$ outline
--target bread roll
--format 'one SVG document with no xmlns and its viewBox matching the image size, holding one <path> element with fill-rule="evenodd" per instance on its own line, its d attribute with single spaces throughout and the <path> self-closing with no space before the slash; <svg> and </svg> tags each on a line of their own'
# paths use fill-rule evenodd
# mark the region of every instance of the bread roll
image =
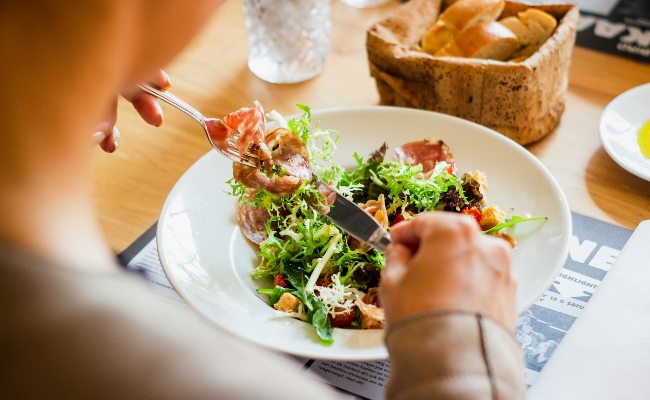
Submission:
<svg viewBox="0 0 650 400">
<path fill-rule="evenodd" d="M 439 20 L 448 26 L 454 28 L 459 32 L 480 23 L 494 21 L 501 13 L 505 5 L 504 0 L 460 0 L 448 8 L 440 15 Z"/>
<path fill-rule="evenodd" d="M 557 22 L 555 18 L 546 12 L 536 9 L 531 8 L 519 13 L 517 17 L 513 16 L 505 18 L 499 21 L 501 23 L 515 34 L 519 42 L 520 47 L 514 56 L 516 58 L 512 61 L 520 61 L 535 53 L 540 46 L 551 36 L 557 26 Z"/>
<path fill-rule="evenodd" d="M 552 34 L 555 29 L 557 25 L 557 20 L 552 16 L 544 11 L 532 8 L 530 8 L 518 14 L 519 19 L 527 26 L 537 26 L 544 35 L 543 39 L 539 40 L 540 44 L 548 38 Z"/>
<path fill-rule="evenodd" d="M 438 21 L 428 32 L 422 39 L 422 49 L 428 53 L 433 54 L 440 49 L 453 40 L 458 33 L 456 29 L 448 27 L 442 22 Z"/>
<path fill-rule="evenodd" d="M 514 33 L 518 40 L 521 45 L 528 45 L 531 41 L 531 34 L 525 24 L 516 16 L 511 16 L 497 21 Z"/>
<path fill-rule="evenodd" d="M 442 8 L 445 9 L 457 2 L 462 0 L 443 0 L 442 3 Z"/>
<path fill-rule="evenodd" d="M 492 22 L 488 23 L 483 23 L 463 31 L 454 41 L 449 43 L 435 54 L 435 56 L 447 56 L 488 59 L 501 60 L 506 60 L 512 57 L 519 45 L 516 36 L 507 28 L 497 22 Z"/>
<path fill-rule="evenodd" d="M 433 54 L 450 42 L 464 30 L 482 23 L 493 21 L 499 16 L 503 9 L 504 5 L 504 0 L 459 0 L 455 2 L 442 13 L 436 23 L 425 35 L 422 40 L 422 47 L 424 51 Z"/>
</svg>

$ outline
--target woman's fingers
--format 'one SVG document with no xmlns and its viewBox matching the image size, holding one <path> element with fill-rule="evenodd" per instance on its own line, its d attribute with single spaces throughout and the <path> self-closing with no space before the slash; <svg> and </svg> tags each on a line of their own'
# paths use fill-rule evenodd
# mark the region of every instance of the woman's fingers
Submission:
<svg viewBox="0 0 650 400">
<path fill-rule="evenodd" d="M 159 70 L 155 75 L 146 80 L 148 84 L 157 88 L 161 90 L 167 90 L 171 88 L 171 84 L 169 76 L 163 71 Z M 129 101 L 143 91 L 136 85 L 125 90 L 120 94 L 124 97 Z"/>
<path fill-rule="evenodd" d="M 381 284 L 379 288 L 379 294 L 380 298 L 392 299 L 400 296 L 400 292 L 404 281 L 404 277 L 408 274 L 410 261 L 412 257 L 412 252 L 406 247 L 400 244 L 393 243 L 387 247 L 385 252 L 386 262 L 385 266 L 381 272 Z M 402 312 L 399 305 L 395 307 L 386 307 L 385 310 L 387 320 L 396 320 Z"/>
<path fill-rule="evenodd" d="M 120 142 L 120 133 L 117 127 L 114 125 L 109 135 L 100 143 L 100 147 L 107 153 L 111 153 L 115 151 L 119 148 Z"/>
<path fill-rule="evenodd" d="M 133 104 L 134 107 L 144 121 L 153 126 L 160 126 L 163 121 L 163 113 L 162 109 L 155 98 L 145 93 L 137 87 L 134 88 L 123 93 L 124 98 Z M 162 90 L 168 90 L 171 86 L 169 77 L 164 71 L 159 70 L 148 82 L 153 86 Z"/>
<path fill-rule="evenodd" d="M 91 135 L 92 144 L 97 145 L 98 143 L 104 151 L 111 153 L 115 151 L 119 148 L 120 139 L 120 135 L 119 131 L 115 125 L 117 116 L 117 95 L 114 100 L 110 104 L 103 120 L 95 128 L 95 132 Z"/>
<path fill-rule="evenodd" d="M 99 144 L 104 151 L 111 153 L 117 150 L 120 144 L 120 133 L 118 129 L 115 125 L 117 116 L 117 98 L 112 102 L 104 119 L 96 128 L 95 132 L 92 136 L 92 140 L 93 144 Z M 153 97 L 145 94 L 140 88 L 136 87 L 123 93 L 123 97 L 131 103 L 142 118 L 146 123 L 156 126 L 160 126 L 163 121 L 163 110 Z M 149 80 L 149 84 L 163 90 L 168 89 L 171 85 L 168 75 L 164 71 L 160 70 Z"/>
<path fill-rule="evenodd" d="M 391 238 L 394 243 L 399 243 L 407 247 L 414 253 L 419 249 L 422 241 L 428 241 L 433 240 L 442 246 L 454 245 L 456 241 L 465 239 L 479 232 L 478 226 L 474 220 L 467 216 L 460 216 L 456 213 L 442 212 L 422 213 L 412 220 L 402 222 L 394 226 L 391 232 Z"/>
<path fill-rule="evenodd" d="M 150 78 L 148 82 L 152 85 L 161 90 L 168 90 L 171 86 L 170 78 L 166 72 L 160 69 L 154 76 Z"/>
<path fill-rule="evenodd" d="M 417 251 L 421 239 L 420 232 L 418 232 L 417 227 L 419 224 L 416 219 L 413 220 L 403 221 L 393 227 L 390 232 L 392 243 L 399 244 L 408 248 L 413 252 Z"/>
<path fill-rule="evenodd" d="M 399 282 L 406 271 L 409 261 L 412 256 L 412 252 L 406 247 L 400 244 L 392 244 L 387 248 L 385 253 L 386 259 L 386 265 L 382 271 L 382 281 L 385 286 L 395 282 Z"/>
<path fill-rule="evenodd" d="M 509 329 L 513 328 L 516 313 L 514 305 L 515 285 L 510 269 L 510 251 L 505 241 L 482 234 L 478 225 L 473 218 L 455 213 L 436 212 L 422 214 L 410 221 L 397 224 L 391 232 L 392 243 L 386 250 L 386 265 L 382 272 L 380 294 L 385 311 L 387 324 L 391 324 L 403 318 L 428 310 L 462 310 L 482 313 L 496 319 Z"/>
<path fill-rule="evenodd" d="M 135 109 L 144 121 L 149 124 L 157 127 L 161 125 L 163 121 L 163 112 L 161 107 L 153 97 L 141 91 L 126 100 L 130 101 Z"/>
<path fill-rule="evenodd" d="M 93 133 L 91 139 L 93 145 L 98 145 L 106 152 L 110 153 L 114 152 L 119 148 L 120 142 L 120 134 L 119 129 L 115 126 L 103 128 Z"/>
</svg>

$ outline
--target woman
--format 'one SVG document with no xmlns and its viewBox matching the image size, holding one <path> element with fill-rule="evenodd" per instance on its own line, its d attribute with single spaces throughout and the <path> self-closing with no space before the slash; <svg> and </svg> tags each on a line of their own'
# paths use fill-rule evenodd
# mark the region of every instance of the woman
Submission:
<svg viewBox="0 0 650 400">
<path fill-rule="evenodd" d="M 0 46 L 4 60 L 0 72 L 2 129 L 0 152 L 0 346 L 1 358 L 0 398 L 268 398 L 337 398 L 339 394 L 308 378 L 292 363 L 209 326 L 187 310 L 166 302 L 117 267 L 95 219 L 91 191 L 89 133 L 111 152 L 120 142 L 112 117 L 116 92 L 124 92 L 148 122 L 157 125 L 162 122 L 159 106 L 148 96 L 127 89 L 144 80 L 164 88 L 169 83 L 157 68 L 168 64 L 205 22 L 219 1 L 194 1 L 191 6 L 175 1 L 134 0 L 127 2 L 42 0 L 29 2 L 3 2 L 0 6 Z M 382 274 L 381 294 L 386 314 L 386 339 L 392 370 L 387 392 L 388 398 L 524 398 L 522 357 L 514 338 L 514 289 L 507 246 L 499 240 L 482 235 L 470 217 L 440 213 L 423 215 L 392 230 L 393 244 L 387 251 L 387 265 Z"/>
</svg>

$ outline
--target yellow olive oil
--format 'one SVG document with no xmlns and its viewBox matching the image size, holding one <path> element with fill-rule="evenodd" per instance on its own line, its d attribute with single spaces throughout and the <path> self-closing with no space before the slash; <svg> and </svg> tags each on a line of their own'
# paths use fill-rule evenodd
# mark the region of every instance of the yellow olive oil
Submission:
<svg viewBox="0 0 650 400">
<path fill-rule="evenodd" d="M 650 119 L 643 124 L 639 130 L 637 140 L 639 146 L 642 153 L 645 157 L 650 159 Z"/>
</svg>

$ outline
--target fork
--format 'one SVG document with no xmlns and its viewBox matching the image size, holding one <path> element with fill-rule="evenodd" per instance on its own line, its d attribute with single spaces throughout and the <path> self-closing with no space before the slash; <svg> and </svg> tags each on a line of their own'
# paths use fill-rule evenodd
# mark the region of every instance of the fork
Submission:
<svg viewBox="0 0 650 400">
<path fill-rule="evenodd" d="M 227 141 L 228 146 L 224 148 L 219 147 L 213 142 L 208 125 L 209 123 L 213 123 L 220 120 L 216 118 L 208 118 L 190 105 L 169 92 L 157 89 L 149 85 L 142 84 L 138 86 L 145 92 L 168 104 L 192 118 L 201 125 L 211 146 L 220 153 L 234 162 L 240 163 L 256 169 L 259 165 L 259 160 L 256 156 L 249 153 L 241 154 L 239 150 L 235 148 L 235 142 L 239 134 L 234 133 Z"/>
<path fill-rule="evenodd" d="M 390 237 L 387 231 L 372 216 L 324 182 L 314 174 L 312 181 L 327 197 L 332 196 L 330 206 L 326 211 L 321 207 L 311 206 L 316 210 L 352 236 L 365 243 L 383 252 L 390 242 Z M 232 135 L 234 139 L 227 140 L 228 145 L 224 150 L 214 144 L 209 131 L 208 123 L 219 121 L 218 119 L 205 117 L 196 109 L 167 91 L 163 91 L 150 86 L 142 84 L 140 88 L 147 93 L 163 101 L 191 117 L 202 126 L 212 147 L 220 153 L 234 162 L 257 168 L 259 164 L 259 159 L 250 153 L 241 154 L 235 147 L 236 134 Z"/>
</svg>

